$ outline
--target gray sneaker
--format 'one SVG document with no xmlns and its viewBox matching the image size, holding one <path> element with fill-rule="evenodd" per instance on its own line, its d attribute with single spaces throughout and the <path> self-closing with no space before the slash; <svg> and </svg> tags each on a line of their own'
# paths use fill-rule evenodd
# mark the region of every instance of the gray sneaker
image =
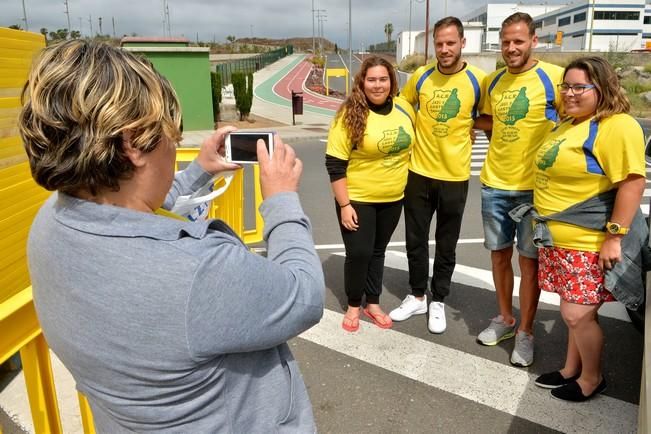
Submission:
<svg viewBox="0 0 651 434">
<path fill-rule="evenodd" d="M 515 340 L 515 345 L 510 360 L 511 364 L 520 367 L 526 367 L 531 365 L 534 360 L 534 337 L 523 331 L 518 331 Z"/>
<path fill-rule="evenodd" d="M 491 320 L 490 325 L 479 334 L 477 338 L 478 342 L 487 346 L 493 346 L 504 340 L 511 338 L 515 336 L 515 321 L 513 325 L 505 324 L 501 315 L 499 315 Z"/>
</svg>

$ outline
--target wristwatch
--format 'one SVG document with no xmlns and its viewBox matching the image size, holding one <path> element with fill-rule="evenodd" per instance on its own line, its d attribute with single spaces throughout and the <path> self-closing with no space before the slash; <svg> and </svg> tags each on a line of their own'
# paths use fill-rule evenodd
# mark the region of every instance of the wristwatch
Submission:
<svg viewBox="0 0 651 434">
<path fill-rule="evenodd" d="M 618 223 L 608 221 L 606 225 L 606 231 L 611 234 L 614 235 L 625 235 L 629 232 L 630 228 L 623 227 Z"/>
</svg>

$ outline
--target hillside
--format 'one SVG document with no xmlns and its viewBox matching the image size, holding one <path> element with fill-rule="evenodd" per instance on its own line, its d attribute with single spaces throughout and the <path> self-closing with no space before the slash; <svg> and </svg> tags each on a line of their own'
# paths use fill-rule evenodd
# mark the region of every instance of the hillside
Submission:
<svg viewBox="0 0 651 434">
<path fill-rule="evenodd" d="M 268 46 L 276 47 L 288 45 L 292 45 L 296 51 L 306 51 L 312 49 L 312 37 L 295 37 L 283 39 L 260 38 L 256 37 L 252 38 L 239 38 L 235 41 L 235 45 L 244 45 L 261 46 L 270 47 Z M 323 44 L 326 51 L 330 51 L 334 50 L 334 44 L 326 39 L 324 39 Z M 317 37 L 316 43 L 318 46 L 319 40 Z"/>
</svg>

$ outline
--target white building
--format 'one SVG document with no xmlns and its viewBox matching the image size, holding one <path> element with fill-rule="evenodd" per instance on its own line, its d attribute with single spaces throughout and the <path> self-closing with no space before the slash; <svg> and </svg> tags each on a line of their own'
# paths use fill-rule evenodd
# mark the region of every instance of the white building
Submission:
<svg viewBox="0 0 651 434">
<path fill-rule="evenodd" d="M 509 16 L 517 12 L 524 12 L 535 18 L 536 16 L 549 13 L 563 7 L 563 5 L 549 5 L 545 4 L 535 5 L 531 5 L 515 3 L 488 3 L 485 5 L 472 11 L 461 17 L 462 21 L 468 21 L 479 22 L 483 23 L 482 46 L 483 50 L 488 51 L 496 51 L 500 49 L 499 32 L 503 21 Z M 628 0 L 631 1 L 641 1 L 639 0 Z"/>
<path fill-rule="evenodd" d="M 644 47 L 646 40 L 651 40 L 651 5 L 645 5 L 644 0 L 575 0 L 573 4 L 569 5 L 550 13 L 535 17 L 535 22 L 540 46 L 545 46 L 549 49 L 555 49 L 573 51 L 581 50 L 590 51 L 612 51 L 621 52 Z"/>
<path fill-rule="evenodd" d="M 396 40 L 396 59 L 398 63 L 405 57 L 410 54 L 416 52 L 415 47 L 415 40 L 418 34 L 423 32 L 421 31 L 404 31 L 399 33 Z"/>
<path fill-rule="evenodd" d="M 396 61 L 399 63 L 407 55 L 416 53 L 421 54 L 425 54 L 425 42 L 427 38 L 428 44 L 428 57 L 434 57 L 433 26 L 429 30 L 427 37 L 425 31 L 401 32 L 398 36 L 396 42 Z M 482 23 L 474 22 L 464 22 L 464 36 L 466 39 L 466 44 L 463 52 L 469 54 L 480 53 L 482 47 L 481 43 L 484 25 Z"/>
</svg>

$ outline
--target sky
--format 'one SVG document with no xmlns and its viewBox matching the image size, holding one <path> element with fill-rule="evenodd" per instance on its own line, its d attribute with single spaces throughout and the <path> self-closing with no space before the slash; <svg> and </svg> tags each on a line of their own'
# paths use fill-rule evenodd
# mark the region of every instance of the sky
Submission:
<svg viewBox="0 0 651 434">
<path fill-rule="evenodd" d="M 283 38 L 296 37 L 313 37 L 312 6 L 323 16 L 323 36 L 342 47 L 348 47 L 349 0 L 167 0 L 171 35 L 184 36 L 192 40 L 226 43 L 226 36 Z M 99 18 L 102 17 L 102 33 L 113 34 L 112 20 L 115 20 L 115 32 L 117 36 L 136 34 L 140 36 L 164 36 L 163 0 L 67 0 L 71 30 L 81 30 L 83 36 L 90 34 L 90 20 L 94 34 L 99 31 Z M 410 30 L 410 10 L 411 9 L 411 30 L 423 30 L 425 26 L 425 0 L 350 0 L 352 7 L 352 44 L 354 49 L 365 49 L 371 44 L 386 41 L 384 29 L 386 23 L 391 23 L 394 30 L 392 40 L 402 31 Z M 49 31 L 68 27 L 65 0 L 0 0 L 0 26 L 21 25 L 24 29 L 23 14 L 23 1 L 26 9 L 28 29 L 36 33 L 45 26 Z M 430 0 L 430 25 L 447 14 L 461 16 L 485 4 L 487 0 Z M 525 0 L 524 3 L 559 3 L 563 0 Z M 314 31 L 318 36 L 318 19 L 314 18 Z"/>
</svg>

